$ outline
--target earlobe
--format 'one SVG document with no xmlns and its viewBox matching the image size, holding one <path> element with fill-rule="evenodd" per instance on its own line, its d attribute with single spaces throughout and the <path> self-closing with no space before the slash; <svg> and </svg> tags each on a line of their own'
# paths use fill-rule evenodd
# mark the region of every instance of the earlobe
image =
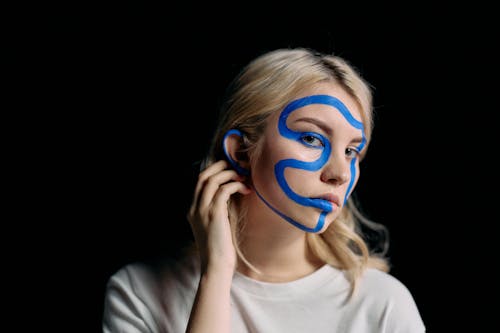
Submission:
<svg viewBox="0 0 500 333">
<path fill-rule="evenodd" d="M 238 174 L 243 175 L 249 175 L 249 170 L 246 168 L 241 166 L 242 162 L 238 157 L 238 153 L 241 149 L 242 144 L 242 140 L 244 135 L 240 130 L 235 129 L 231 129 L 225 134 L 222 141 L 224 153 L 226 157 L 230 163 L 237 172 Z"/>
</svg>

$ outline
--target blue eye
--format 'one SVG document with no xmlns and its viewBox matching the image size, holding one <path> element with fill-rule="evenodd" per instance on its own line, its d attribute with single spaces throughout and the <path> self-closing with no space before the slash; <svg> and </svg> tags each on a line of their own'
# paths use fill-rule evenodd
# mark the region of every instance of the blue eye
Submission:
<svg viewBox="0 0 500 333">
<path fill-rule="evenodd" d="M 356 149 L 352 148 L 346 148 L 345 152 L 346 156 L 350 158 L 354 158 L 358 157 L 359 153 L 360 152 Z"/>
<path fill-rule="evenodd" d="M 319 137 L 315 135 L 311 134 L 305 134 L 301 136 L 300 139 L 305 145 L 317 148 L 324 147 L 324 143 L 322 139 Z"/>
</svg>

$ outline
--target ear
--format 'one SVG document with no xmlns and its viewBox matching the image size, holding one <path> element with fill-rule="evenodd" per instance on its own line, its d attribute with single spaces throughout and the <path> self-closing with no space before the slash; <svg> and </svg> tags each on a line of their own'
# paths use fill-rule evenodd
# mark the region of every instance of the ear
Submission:
<svg viewBox="0 0 500 333">
<path fill-rule="evenodd" d="M 243 142 L 243 138 L 244 134 L 240 131 L 236 129 L 231 129 L 224 135 L 222 143 L 224 152 L 226 157 L 238 174 L 243 175 L 249 175 L 249 162 L 245 154 L 241 152 L 244 147 Z"/>
</svg>

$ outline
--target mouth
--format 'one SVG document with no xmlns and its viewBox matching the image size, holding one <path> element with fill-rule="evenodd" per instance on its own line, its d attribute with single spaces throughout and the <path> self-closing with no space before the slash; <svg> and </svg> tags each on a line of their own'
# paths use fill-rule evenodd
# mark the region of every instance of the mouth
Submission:
<svg viewBox="0 0 500 333">
<path fill-rule="evenodd" d="M 340 207 L 340 201 L 339 197 L 331 193 L 328 193 L 312 199 L 318 202 L 318 208 L 320 208 L 326 211 L 330 212 L 339 207 Z"/>
<path fill-rule="evenodd" d="M 338 206 L 340 205 L 340 202 L 339 197 L 334 194 L 330 193 L 323 195 L 319 197 L 319 198 L 330 202 Z"/>
</svg>

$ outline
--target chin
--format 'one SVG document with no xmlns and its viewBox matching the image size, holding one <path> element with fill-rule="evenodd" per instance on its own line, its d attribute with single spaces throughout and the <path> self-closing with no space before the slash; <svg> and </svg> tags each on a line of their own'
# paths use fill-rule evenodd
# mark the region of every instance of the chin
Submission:
<svg viewBox="0 0 500 333">
<path fill-rule="evenodd" d="M 321 229 L 317 230 L 316 229 L 320 223 L 319 221 L 320 217 L 320 214 L 316 213 L 311 215 L 305 216 L 305 214 L 301 214 L 297 216 L 291 218 L 299 224 L 301 225 L 298 228 L 310 233 L 320 234 L 324 232 L 330 225 L 335 219 L 339 215 L 336 213 L 330 213 L 325 216 L 323 226 L 322 224 Z"/>
<path fill-rule="evenodd" d="M 323 225 L 321 229 L 315 232 L 312 233 L 316 234 L 321 234 L 326 231 L 329 226 L 330 226 L 333 221 L 334 220 L 330 220 L 326 221 L 324 225 Z"/>
</svg>

